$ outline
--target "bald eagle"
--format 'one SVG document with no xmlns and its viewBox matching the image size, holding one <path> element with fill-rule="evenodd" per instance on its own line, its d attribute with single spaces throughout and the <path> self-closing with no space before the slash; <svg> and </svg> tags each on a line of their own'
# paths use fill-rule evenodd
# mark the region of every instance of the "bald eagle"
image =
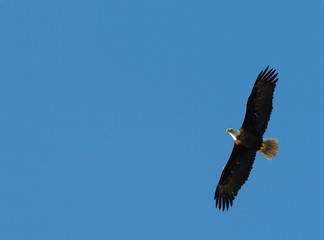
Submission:
<svg viewBox="0 0 324 240">
<path fill-rule="evenodd" d="M 278 140 L 274 138 L 268 139 L 263 139 L 263 134 L 265 133 L 272 110 L 272 103 L 274 90 L 278 80 L 276 70 L 270 69 L 270 71 L 268 66 L 265 70 L 260 72 L 250 94 L 246 104 L 246 111 L 243 123 L 239 130 L 235 130 L 231 128 L 225 130 L 234 138 L 234 146 L 231 154 L 223 170 L 215 192 L 214 198 L 216 201 L 216 208 L 228 210 L 229 206 L 233 204 L 233 200 L 242 186 L 248 179 L 257 151 L 258 151 L 269 160 L 276 156 L 279 150 Z"/>
</svg>

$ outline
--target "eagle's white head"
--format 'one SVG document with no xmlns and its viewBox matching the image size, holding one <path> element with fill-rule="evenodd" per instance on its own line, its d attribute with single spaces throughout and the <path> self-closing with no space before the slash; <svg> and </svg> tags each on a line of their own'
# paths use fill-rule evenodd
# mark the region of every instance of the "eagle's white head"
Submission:
<svg viewBox="0 0 324 240">
<path fill-rule="evenodd" d="M 237 140 L 237 136 L 238 136 L 242 133 L 238 130 L 235 130 L 231 128 L 227 129 L 226 132 L 227 132 L 232 136 L 234 140 Z"/>
</svg>

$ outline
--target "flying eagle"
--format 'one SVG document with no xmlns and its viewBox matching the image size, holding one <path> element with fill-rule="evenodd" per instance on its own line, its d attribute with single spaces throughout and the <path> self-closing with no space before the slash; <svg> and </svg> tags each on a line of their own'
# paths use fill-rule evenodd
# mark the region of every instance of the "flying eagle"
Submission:
<svg viewBox="0 0 324 240">
<path fill-rule="evenodd" d="M 273 95 L 276 84 L 278 80 L 275 70 L 267 68 L 263 71 L 261 71 L 253 87 L 246 104 L 246 111 L 243 123 L 239 130 L 235 130 L 231 128 L 225 130 L 234 138 L 234 146 L 231 154 L 223 170 L 215 192 L 214 198 L 216 201 L 216 208 L 228 210 L 229 206 L 233 204 L 233 200 L 242 186 L 248 179 L 257 151 L 258 151 L 269 160 L 276 156 L 279 150 L 278 140 L 274 138 L 268 139 L 262 139 L 266 129 L 271 115 Z"/>
</svg>

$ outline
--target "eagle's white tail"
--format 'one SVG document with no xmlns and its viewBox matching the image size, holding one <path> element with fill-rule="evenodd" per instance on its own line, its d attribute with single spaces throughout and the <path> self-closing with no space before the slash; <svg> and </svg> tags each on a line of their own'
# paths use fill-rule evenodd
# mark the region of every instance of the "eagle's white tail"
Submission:
<svg viewBox="0 0 324 240">
<path fill-rule="evenodd" d="M 262 145 L 261 149 L 259 151 L 261 154 L 269 160 L 273 160 L 271 159 L 276 156 L 279 150 L 279 143 L 277 139 L 275 138 L 272 138 L 268 139 L 264 139 Z"/>
</svg>

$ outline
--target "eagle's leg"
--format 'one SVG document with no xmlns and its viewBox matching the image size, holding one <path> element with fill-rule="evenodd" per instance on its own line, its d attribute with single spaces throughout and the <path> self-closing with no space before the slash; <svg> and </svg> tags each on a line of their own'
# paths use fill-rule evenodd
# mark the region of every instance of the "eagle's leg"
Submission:
<svg viewBox="0 0 324 240">
<path fill-rule="evenodd" d="M 267 147 L 267 145 L 263 142 L 261 147 L 260 150 L 262 151 L 266 151 Z"/>
</svg>

